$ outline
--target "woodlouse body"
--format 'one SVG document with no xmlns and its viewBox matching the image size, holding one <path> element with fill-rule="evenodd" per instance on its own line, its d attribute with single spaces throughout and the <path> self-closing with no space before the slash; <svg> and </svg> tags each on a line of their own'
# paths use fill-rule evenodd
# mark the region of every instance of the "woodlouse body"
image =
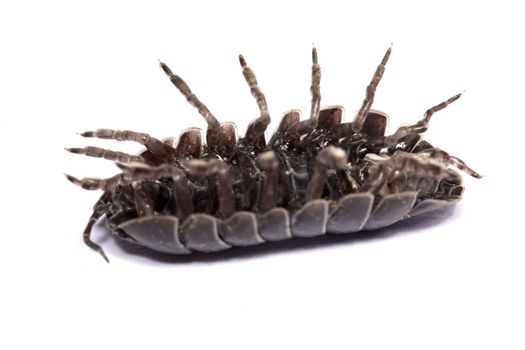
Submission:
<svg viewBox="0 0 525 350">
<path fill-rule="evenodd" d="M 104 193 L 98 202 L 84 233 L 85 243 L 105 256 L 101 248 L 90 240 L 91 228 L 101 215 L 106 215 L 108 227 L 119 237 L 160 252 L 178 254 L 220 251 L 235 246 L 246 246 L 296 237 L 311 237 L 331 233 L 341 234 L 382 228 L 408 217 L 434 210 L 458 201 L 462 196 L 463 188 L 460 174 L 449 166 L 454 166 L 475 177 L 481 177 L 459 159 L 422 140 L 421 135 L 427 129 L 431 116 L 459 98 L 459 94 L 427 110 L 423 118 L 415 124 L 398 128 L 393 134 L 385 135 L 388 118 L 385 114 L 371 109 L 376 89 L 382 77 L 391 49 L 385 55 L 368 87 L 362 106 L 352 122 L 342 123 L 342 108 L 337 106 L 320 109 L 320 68 L 315 47 L 312 52 L 312 105 L 309 119 L 301 121 L 299 111 L 291 110 L 284 115 L 277 130 L 267 143 L 264 134 L 270 120 L 266 100 L 258 85 L 254 74 L 240 55 L 244 76 L 258 104 L 261 115 L 250 124 L 244 137 L 237 140 L 234 124 L 219 122 L 191 91 L 186 83 L 162 62 L 161 67 L 173 83 L 207 121 L 206 144 L 202 143 L 200 129 L 190 128 L 181 134 L 176 145 L 171 141 L 161 141 L 146 134 L 105 129 L 85 132 L 81 136 L 139 142 L 147 148 L 138 156 L 91 147 L 67 149 L 71 152 L 114 160 L 123 172 L 107 179 L 77 179 L 67 174 L 69 180 L 86 189 L 102 189 Z"/>
</svg>

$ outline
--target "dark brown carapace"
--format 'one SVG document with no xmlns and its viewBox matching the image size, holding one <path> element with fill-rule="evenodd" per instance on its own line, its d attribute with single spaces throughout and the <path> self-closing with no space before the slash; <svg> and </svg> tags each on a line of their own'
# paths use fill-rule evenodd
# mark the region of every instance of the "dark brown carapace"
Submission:
<svg viewBox="0 0 525 350">
<path fill-rule="evenodd" d="M 390 47 L 376 70 L 361 107 L 352 122 L 342 122 L 342 107 L 320 108 L 320 85 L 321 73 L 315 47 L 312 52 L 311 112 L 308 119 L 300 121 L 300 112 L 293 110 L 285 113 L 276 131 L 267 142 L 265 136 L 270 119 L 265 97 L 258 85 L 256 78 L 243 57 L 239 56 L 243 74 L 260 109 L 260 116 L 250 123 L 244 136 L 238 140 L 233 123 L 220 123 L 183 80 L 161 62 L 160 66 L 172 82 L 207 121 L 206 144 L 202 142 L 200 128 L 186 129 L 175 143 L 171 140 L 162 141 L 143 133 L 105 129 L 83 132 L 81 136 L 141 143 L 146 148 L 141 154 L 133 155 L 92 147 L 66 149 L 71 152 L 115 161 L 122 172 L 107 179 L 66 177 L 73 183 L 89 190 L 104 190 L 103 194 L 96 204 L 83 236 L 86 244 L 107 258 L 102 249 L 90 239 L 92 227 L 99 218 L 106 214 L 108 228 L 118 237 L 163 253 L 182 254 L 219 251 L 235 246 L 245 246 L 297 237 L 310 237 L 331 233 L 340 234 L 381 228 L 406 218 L 443 207 L 460 199 L 463 192 L 461 175 L 450 167 L 457 168 L 476 178 L 481 177 L 461 160 L 421 139 L 434 113 L 460 98 L 458 94 L 427 110 L 421 120 L 385 135 L 388 118 L 386 114 L 371 109 L 377 87 L 382 77 L 391 52 Z"/>
</svg>

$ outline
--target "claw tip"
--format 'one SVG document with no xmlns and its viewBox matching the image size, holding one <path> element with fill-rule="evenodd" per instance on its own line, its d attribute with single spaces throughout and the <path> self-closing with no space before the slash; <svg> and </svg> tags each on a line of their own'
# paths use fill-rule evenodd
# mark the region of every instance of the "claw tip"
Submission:
<svg viewBox="0 0 525 350">
<path fill-rule="evenodd" d="M 77 154 L 80 153 L 80 149 L 78 148 L 71 148 L 65 147 L 64 150 L 68 151 L 68 152 Z"/>
<path fill-rule="evenodd" d="M 75 184 L 78 183 L 78 179 L 73 176 L 66 173 L 64 173 L 64 176 L 71 182 Z"/>
<path fill-rule="evenodd" d="M 238 59 L 239 57 L 239 61 L 242 67 L 246 67 L 246 62 L 242 54 L 239 54 Z"/>
<path fill-rule="evenodd" d="M 386 65 L 386 62 L 387 64 L 389 58 L 392 51 L 392 44 L 387 50 L 385 54 L 381 63 L 382 66 Z"/>
<path fill-rule="evenodd" d="M 168 75 L 172 75 L 173 74 L 169 67 L 163 62 L 159 59 L 159 65 L 164 72 Z"/>
<path fill-rule="evenodd" d="M 101 249 L 99 252 L 102 256 L 106 262 L 107 263 L 109 264 L 110 262 L 104 251 Z"/>
</svg>

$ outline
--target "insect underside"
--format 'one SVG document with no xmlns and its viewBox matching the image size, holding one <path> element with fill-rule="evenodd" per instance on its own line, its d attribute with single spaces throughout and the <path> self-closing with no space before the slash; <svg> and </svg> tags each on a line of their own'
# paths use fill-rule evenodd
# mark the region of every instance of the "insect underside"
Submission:
<svg viewBox="0 0 525 350">
<path fill-rule="evenodd" d="M 320 85 L 321 73 L 315 47 L 312 52 L 311 110 L 309 119 L 301 120 L 299 111 L 291 110 L 284 114 L 276 131 L 267 142 L 264 134 L 271 120 L 265 97 L 258 85 L 255 75 L 241 55 L 239 59 L 244 77 L 259 107 L 260 116 L 250 123 L 243 138 L 237 139 L 235 127 L 232 123 L 220 123 L 183 80 L 161 62 L 160 66 L 175 86 L 207 121 L 206 144 L 202 142 L 200 128 L 191 128 L 182 132 L 177 142 L 159 140 L 147 134 L 124 130 L 101 129 L 81 133 L 85 137 L 138 142 L 146 148 L 141 154 L 135 155 L 93 147 L 66 149 L 71 152 L 114 161 L 122 172 L 107 179 L 89 178 L 80 179 L 66 175 L 71 182 L 89 190 L 104 190 L 82 235 L 86 244 L 107 259 L 105 253 L 90 237 L 93 225 L 105 214 L 108 228 L 118 237 L 160 252 L 175 254 L 220 251 L 235 246 L 245 246 L 297 237 L 311 237 L 331 233 L 341 234 L 382 228 L 408 217 L 435 210 L 459 200 L 463 192 L 461 176 L 453 167 L 477 178 L 481 176 L 462 161 L 422 139 L 433 114 L 457 100 L 460 93 L 426 111 L 422 119 L 411 125 L 399 127 L 393 134 L 386 134 L 388 115 L 371 109 L 375 94 L 391 52 L 389 47 L 366 90 L 365 99 L 352 122 L 342 122 L 343 108 L 338 106 L 320 108 Z"/>
</svg>

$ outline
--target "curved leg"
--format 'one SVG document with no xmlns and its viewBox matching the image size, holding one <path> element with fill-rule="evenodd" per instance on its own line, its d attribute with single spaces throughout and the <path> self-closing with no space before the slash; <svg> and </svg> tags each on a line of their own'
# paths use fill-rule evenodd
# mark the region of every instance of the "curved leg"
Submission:
<svg viewBox="0 0 525 350">
<path fill-rule="evenodd" d="M 65 173 L 65 175 L 69 181 L 87 190 L 95 190 L 102 189 L 107 192 L 112 191 L 115 187 L 119 185 L 123 186 L 131 184 L 135 181 L 142 180 L 152 180 L 164 177 L 172 177 L 183 171 L 170 165 L 150 166 L 144 164 L 136 163 L 132 165 L 130 164 L 119 163 L 117 164 L 123 171 L 121 173 L 105 179 L 93 178 L 87 178 L 79 179 Z"/>
<path fill-rule="evenodd" d="M 371 174 L 361 186 L 359 189 L 359 192 L 363 193 L 367 193 L 377 194 L 386 183 L 392 172 L 392 168 L 384 164 L 380 164 L 376 171 Z"/>
<path fill-rule="evenodd" d="M 92 229 L 94 225 L 98 220 L 101 217 L 106 213 L 107 209 L 107 205 L 112 195 L 108 192 L 105 192 L 100 198 L 94 206 L 94 210 L 83 233 L 83 240 L 86 245 L 90 248 L 97 252 L 109 263 L 109 260 L 104 251 L 98 244 L 94 243 L 91 239 L 91 235 Z"/>
<path fill-rule="evenodd" d="M 393 146 L 402 138 L 410 134 L 420 134 L 428 130 L 428 124 L 431 118 L 434 113 L 443 109 L 460 98 L 463 94 L 459 93 L 439 104 L 428 109 L 425 113 L 423 118 L 414 125 L 406 126 L 402 126 L 398 128 L 394 134 L 385 137 L 385 142 L 386 146 Z"/>
<path fill-rule="evenodd" d="M 424 161 L 416 155 L 399 151 L 389 158 L 382 159 L 378 158 L 376 160 L 379 164 L 377 170 L 370 175 L 358 191 L 363 192 L 370 192 L 376 194 L 383 188 L 385 184 L 389 184 L 393 191 L 399 191 L 405 180 L 404 178 L 409 171 L 415 175 L 430 176 L 441 179 L 446 177 L 457 178 L 457 174 L 448 169 L 440 163 Z"/>
<path fill-rule="evenodd" d="M 307 187 L 305 200 L 307 202 L 312 200 L 321 198 L 327 177 L 327 168 L 334 168 L 340 170 L 344 169 L 347 166 L 346 161 L 346 154 L 342 149 L 332 146 L 327 146 L 319 153 L 316 159 L 316 162 L 313 173 L 310 178 Z"/>
<path fill-rule="evenodd" d="M 223 161 L 215 160 L 192 160 L 185 163 L 190 173 L 199 176 L 210 176 L 216 173 L 217 177 L 217 181 L 218 211 L 223 218 L 229 218 L 235 211 L 235 199 L 233 189 L 233 180 L 229 165 Z"/>
</svg>

